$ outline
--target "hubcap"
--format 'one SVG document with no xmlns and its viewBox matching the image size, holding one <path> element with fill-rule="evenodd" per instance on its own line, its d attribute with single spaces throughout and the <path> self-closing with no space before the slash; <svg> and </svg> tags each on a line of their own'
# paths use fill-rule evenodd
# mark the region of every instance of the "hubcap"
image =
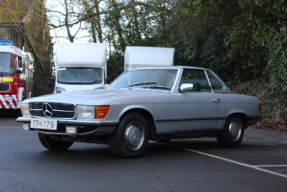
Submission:
<svg viewBox="0 0 287 192">
<path fill-rule="evenodd" d="M 229 124 L 229 135 L 231 139 L 231 140 L 236 141 L 240 138 L 242 129 L 241 122 L 238 118 L 235 118 L 231 120 Z"/>
<path fill-rule="evenodd" d="M 126 145 L 130 150 L 135 151 L 139 149 L 142 145 L 144 140 L 144 131 L 143 127 L 141 123 L 137 121 L 132 121 L 134 122 L 129 123 L 125 130 L 125 141 Z"/>
</svg>

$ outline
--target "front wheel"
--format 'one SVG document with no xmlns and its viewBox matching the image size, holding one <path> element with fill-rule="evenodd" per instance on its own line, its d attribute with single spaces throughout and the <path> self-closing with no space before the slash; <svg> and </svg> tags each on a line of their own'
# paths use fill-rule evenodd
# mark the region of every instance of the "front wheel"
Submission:
<svg viewBox="0 0 287 192">
<path fill-rule="evenodd" d="M 137 113 L 129 113 L 122 118 L 119 124 L 114 132 L 109 136 L 108 140 L 110 149 L 112 153 L 116 156 L 126 158 L 131 158 L 138 157 L 142 155 L 146 149 L 148 141 L 148 128 L 146 121 L 143 116 Z"/>
<path fill-rule="evenodd" d="M 60 151 L 68 149 L 73 143 L 74 142 L 64 141 L 59 141 L 52 139 L 47 135 L 46 134 L 38 133 L 38 136 L 41 143 L 44 147 L 50 150 Z"/>
<path fill-rule="evenodd" d="M 224 147 L 233 148 L 238 147 L 241 143 L 243 138 L 244 132 L 244 125 L 242 117 L 239 115 L 236 115 L 228 117 L 223 128 L 222 132 L 217 136 L 217 140 L 220 145 Z"/>
</svg>

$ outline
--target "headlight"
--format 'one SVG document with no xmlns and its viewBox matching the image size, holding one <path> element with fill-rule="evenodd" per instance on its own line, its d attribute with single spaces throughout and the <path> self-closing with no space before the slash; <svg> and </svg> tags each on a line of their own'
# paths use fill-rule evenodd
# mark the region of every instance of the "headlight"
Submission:
<svg viewBox="0 0 287 192">
<path fill-rule="evenodd" d="M 56 94 L 57 93 L 62 93 L 67 91 L 63 88 L 59 87 L 55 87 Z"/>
<path fill-rule="evenodd" d="M 90 106 L 78 105 L 77 108 L 77 119 L 93 119 L 94 117 L 94 106 Z"/>
<path fill-rule="evenodd" d="M 26 103 L 22 103 L 20 109 L 21 107 L 21 112 L 23 116 L 24 117 L 30 117 L 29 109 L 29 105 Z"/>
</svg>

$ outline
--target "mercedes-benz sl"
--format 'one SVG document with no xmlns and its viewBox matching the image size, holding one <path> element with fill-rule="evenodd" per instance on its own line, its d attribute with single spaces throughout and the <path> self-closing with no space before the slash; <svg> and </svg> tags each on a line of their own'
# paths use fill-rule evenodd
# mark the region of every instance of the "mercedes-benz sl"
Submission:
<svg viewBox="0 0 287 192">
<path fill-rule="evenodd" d="M 173 139 L 200 137 L 208 136 L 215 137 L 221 146 L 233 148 L 239 146 L 243 139 L 244 131 L 248 126 L 253 125 L 261 119 L 261 102 L 257 97 L 237 94 L 232 93 L 225 83 L 212 71 L 208 69 L 194 67 L 172 66 L 174 67 L 143 68 L 128 70 L 123 73 L 106 89 L 89 90 L 47 95 L 25 100 L 21 106 L 22 116 L 16 120 L 23 123 L 24 130 L 37 131 L 39 139 L 43 146 L 51 150 L 66 150 L 75 142 L 100 143 L 108 144 L 112 153 L 117 156 L 129 158 L 141 156 L 146 149 L 149 140 L 167 142 Z"/>
</svg>

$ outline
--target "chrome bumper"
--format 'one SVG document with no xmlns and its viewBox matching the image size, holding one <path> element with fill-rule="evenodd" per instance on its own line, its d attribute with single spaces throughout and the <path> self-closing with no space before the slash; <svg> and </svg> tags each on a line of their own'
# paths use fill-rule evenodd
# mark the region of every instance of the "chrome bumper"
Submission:
<svg viewBox="0 0 287 192">
<path fill-rule="evenodd" d="M 42 129 L 31 129 L 30 127 L 30 123 L 32 118 L 23 117 L 19 117 L 15 121 L 20 122 L 24 123 L 22 127 L 26 130 L 36 131 L 42 133 L 53 135 L 72 135 L 77 136 L 98 135 L 107 135 L 111 133 L 116 127 L 116 125 L 120 122 L 116 121 L 93 121 L 77 120 L 73 119 L 69 120 L 65 119 L 54 119 L 58 121 L 58 126 L 64 125 L 65 126 L 72 126 L 78 129 L 80 131 L 76 133 L 69 133 L 61 131 L 54 131 Z M 89 131 L 83 132 L 87 127 L 89 127 Z M 92 128 L 94 130 L 91 130 L 91 126 Z"/>
</svg>

